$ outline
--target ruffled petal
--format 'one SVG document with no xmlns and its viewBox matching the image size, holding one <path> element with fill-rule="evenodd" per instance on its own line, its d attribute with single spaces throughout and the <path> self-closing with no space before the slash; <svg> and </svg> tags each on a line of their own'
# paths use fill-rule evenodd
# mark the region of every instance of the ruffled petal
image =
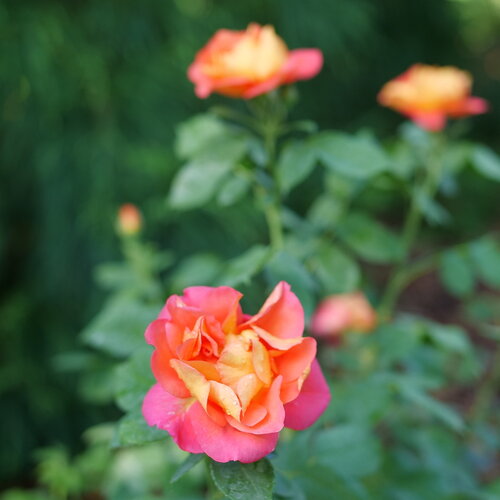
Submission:
<svg viewBox="0 0 500 500">
<path fill-rule="evenodd" d="M 191 398 L 185 399 L 177 398 L 166 392 L 159 384 L 155 384 L 148 392 L 145 397 L 142 408 L 143 415 L 148 425 L 157 427 L 167 431 L 182 450 L 192 453 L 202 453 L 203 451 L 199 445 L 193 428 L 192 421 L 188 416 L 193 407 L 194 400 Z"/>
<path fill-rule="evenodd" d="M 319 73 L 323 65 L 323 53 L 318 49 L 297 49 L 289 52 L 288 59 L 282 71 L 282 83 L 291 83 L 300 80 L 304 80 L 312 78 Z"/>
<path fill-rule="evenodd" d="M 281 356 L 274 358 L 278 372 L 283 376 L 283 384 L 281 392 L 281 400 L 286 403 L 295 399 L 301 390 L 304 381 L 310 370 L 311 364 L 315 358 L 317 347 L 315 339 L 308 337 L 303 339 L 302 343 L 292 348 Z"/>
<path fill-rule="evenodd" d="M 156 320 L 151 323 L 146 331 L 146 340 L 155 346 L 155 350 L 152 354 L 151 361 L 151 368 L 154 375 L 158 382 L 162 385 L 163 389 L 175 396 L 181 398 L 185 398 L 191 395 L 185 385 L 171 366 L 170 361 L 175 357 L 170 348 L 167 339 L 169 327 L 174 326 L 163 320 Z"/>
<path fill-rule="evenodd" d="M 274 450 L 278 441 L 279 433 L 274 433 L 257 435 L 245 433 L 238 430 L 228 424 L 222 427 L 216 424 L 207 414 L 197 402 L 191 406 L 188 417 L 192 422 L 197 441 L 203 451 L 214 460 L 218 462 L 239 461 L 245 463 L 249 463 L 257 461 L 265 456 Z"/>
<path fill-rule="evenodd" d="M 442 112 L 417 112 L 409 114 L 409 115 L 412 120 L 418 125 L 426 130 L 433 132 L 442 130 L 446 124 L 446 115 Z"/>
<path fill-rule="evenodd" d="M 311 371 L 304 383 L 298 397 L 285 405 L 285 427 L 297 430 L 302 430 L 313 424 L 327 408 L 331 398 L 330 391 L 318 362 L 315 360 L 311 367 Z"/>
<path fill-rule="evenodd" d="M 245 329 L 246 327 L 257 326 L 277 337 L 284 338 L 292 338 L 302 336 L 304 328 L 304 312 L 301 304 L 296 295 L 292 292 L 288 283 L 281 281 L 274 289 L 263 305 L 260 311 L 247 322 L 242 325 L 239 329 Z"/>
<path fill-rule="evenodd" d="M 477 97 L 468 97 L 462 104 L 462 106 L 457 110 L 451 113 L 450 112 L 450 116 L 457 118 L 472 115 L 481 114 L 487 112 L 489 109 L 489 103 L 485 99 Z"/>
<path fill-rule="evenodd" d="M 238 322 L 241 321 L 242 312 L 239 304 L 242 294 L 233 288 L 224 286 L 215 288 L 204 286 L 186 288 L 182 297 L 186 305 L 202 311 L 204 315 L 212 315 L 223 327 L 229 334 L 231 329 L 234 330 Z"/>
<path fill-rule="evenodd" d="M 247 410 L 249 415 L 245 415 L 240 423 L 232 417 L 228 417 L 228 421 L 232 426 L 241 431 L 256 434 L 267 434 L 281 431 L 284 425 L 285 411 L 284 406 L 280 398 L 280 393 L 282 377 L 278 376 L 273 382 L 270 388 L 261 396 L 254 399 Z M 255 418 L 256 414 L 260 414 L 264 417 L 255 420 L 255 422 L 251 421 Z M 265 409 L 265 414 L 262 414 L 262 409 Z"/>
</svg>

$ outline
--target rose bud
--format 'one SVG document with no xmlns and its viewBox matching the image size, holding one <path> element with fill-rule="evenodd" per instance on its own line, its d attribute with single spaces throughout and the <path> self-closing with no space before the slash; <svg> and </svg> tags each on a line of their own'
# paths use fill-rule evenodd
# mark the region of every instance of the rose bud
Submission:
<svg viewBox="0 0 500 500">
<path fill-rule="evenodd" d="M 141 230 L 142 224 L 142 217 L 140 212 L 136 206 L 130 203 L 128 203 L 121 206 L 118 212 L 117 225 L 118 233 L 125 236 L 129 236 L 137 234 Z"/>
<path fill-rule="evenodd" d="M 353 331 L 365 333 L 372 331 L 375 327 L 376 323 L 376 313 L 370 304 L 362 293 L 358 292 L 329 296 L 321 302 L 315 311 L 311 319 L 311 332 L 318 337 L 334 338 L 339 336 L 348 331 Z"/>
</svg>

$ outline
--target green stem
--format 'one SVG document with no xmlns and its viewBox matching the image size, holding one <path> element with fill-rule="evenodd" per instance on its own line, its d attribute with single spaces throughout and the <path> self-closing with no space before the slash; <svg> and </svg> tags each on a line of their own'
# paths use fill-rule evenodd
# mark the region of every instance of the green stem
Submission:
<svg viewBox="0 0 500 500">
<path fill-rule="evenodd" d="M 496 350 L 492 358 L 491 371 L 482 384 L 479 389 L 472 408 L 472 419 L 476 421 L 481 421 L 487 413 L 492 404 L 492 403 L 498 392 L 498 386 L 500 383 L 500 345 Z"/>
<path fill-rule="evenodd" d="M 437 142 L 434 150 L 430 156 L 427 165 L 423 172 L 423 178 L 420 185 L 412 191 L 412 195 L 410 207 L 403 227 L 402 236 L 402 251 L 397 264 L 389 279 L 388 284 L 380 302 L 379 311 L 379 317 L 381 321 L 387 321 L 392 316 L 394 308 L 401 292 L 409 283 L 409 274 L 408 260 L 422 223 L 422 212 L 420 207 L 419 196 L 423 195 L 432 198 L 435 194 L 438 187 L 440 174 L 440 164 L 438 160 L 441 145 Z"/>
<path fill-rule="evenodd" d="M 379 313 L 381 321 L 388 320 L 392 314 L 393 309 L 400 294 L 407 283 L 407 271 L 406 266 L 409 255 L 419 230 L 422 218 L 416 195 L 414 195 L 411 204 L 409 212 L 404 224 L 402 240 L 402 253 L 398 263 L 390 278 L 379 307 Z"/>
<path fill-rule="evenodd" d="M 283 229 L 280 211 L 280 206 L 274 203 L 270 203 L 265 208 L 265 215 L 269 230 L 269 234 L 271 246 L 276 252 L 282 249 L 284 244 Z"/>
<path fill-rule="evenodd" d="M 270 199 L 265 200 L 265 206 L 264 210 L 269 230 L 270 243 L 273 250 L 278 251 L 282 249 L 284 245 L 284 234 L 281 211 L 282 199 L 281 190 L 276 168 L 276 156 L 277 142 L 280 131 L 282 117 L 270 115 L 263 124 L 262 129 L 262 135 L 265 149 L 267 153 L 267 170 L 273 180 L 273 185 Z"/>
<path fill-rule="evenodd" d="M 457 250 L 466 247 L 475 241 L 480 237 L 479 236 L 457 244 L 445 249 L 424 257 L 411 264 L 406 265 L 403 272 L 398 273 L 389 283 L 386 295 L 390 296 L 389 300 L 393 300 L 393 294 L 397 294 L 404 290 L 407 286 L 422 276 L 436 269 L 444 252 L 451 250 Z M 482 237 L 498 237 L 498 231 L 492 231 L 480 236 Z M 382 311 L 382 304 L 379 310 Z"/>
</svg>

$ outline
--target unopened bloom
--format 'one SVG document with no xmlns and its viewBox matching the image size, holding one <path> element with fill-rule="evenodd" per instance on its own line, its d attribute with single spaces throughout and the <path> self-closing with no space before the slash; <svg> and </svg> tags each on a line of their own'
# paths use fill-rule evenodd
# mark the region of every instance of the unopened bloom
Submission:
<svg viewBox="0 0 500 500">
<path fill-rule="evenodd" d="M 318 337 L 335 337 L 340 335 L 347 331 L 354 331 L 366 333 L 374 329 L 376 324 L 376 313 L 370 304 L 362 293 L 356 292 L 329 296 L 320 303 L 313 315 L 311 321 L 311 332 Z"/>
<path fill-rule="evenodd" d="M 142 217 L 140 212 L 136 206 L 130 203 L 122 205 L 118 211 L 117 226 L 118 231 L 120 234 L 128 236 L 137 234 L 141 230 L 142 224 Z"/>
<path fill-rule="evenodd" d="M 143 405 L 143 414 L 148 424 L 168 431 L 180 448 L 190 453 L 204 453 L 220 463 L 235 460 L 252 463 L 274 450 L 280 432 L 284 426 L 299 430 L 310 426 L 324 411 L 330 399 L 329 390 L 316 359 L 316 340 L 302 336 L 304 325 L 304 313 L 298 298 L 291 292 L 288 284 L 282 281 L 276 287 L 255 316 L 243 314 L 239 302 L 242 296 L 239 292 L 229 287 L 193 287 L 185 289 L 182 296 L 173 295 L 167 301 L 158 318 L 149 325 L 145 334 L 147 342 L 155 347 L 151 361 L 152 370 L 157 382 L 146 395 Z"/>
<path fill-rule="evenodd" d="M 301 49 L 289 51 L 283 40 L 277 36 L 272 26 L 263 26 L 253 23 L 244 31 L 236 31 L 224 29 L 219 30 L 197 54 L 194 61 L 188 69 L 188 77 L 195 85 L 195 92 L 198 97 L 205 98 L 214 92 L 228 96 L 249 99 L 268 92 L 282 85 L 314 77 L 322 69 L 323 57 L 319 49 Z"/>
<path fill-rule="evenodd" d="M 444 67 L 420 64 L 415 64 L 402 74 L 385 84 L 378 95 L 378 102 L 407 116 L 421 127 L 430 131 L 438 131 L 444 128 L 447 118 L 458 118 L 483 113 L 488 110 L 488 102 L 481 98 L 471 96 L 472 79 L 470 74 L 455 67 L 449 66 Z"/>
</svg>

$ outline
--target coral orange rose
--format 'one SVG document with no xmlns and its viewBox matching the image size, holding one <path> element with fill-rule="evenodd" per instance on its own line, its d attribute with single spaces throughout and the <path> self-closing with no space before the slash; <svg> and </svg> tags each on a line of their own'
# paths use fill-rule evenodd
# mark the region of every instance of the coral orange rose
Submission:
<svg viewBox="0 0 500 500">
<path fill-rule="evenodd" d="M 238 291 L 228 287 L 188 287 L 182 296 L 171 296 L 157 319 L 150 324 L 146 331 L 146 341 L 155 347 L 150 365 L 157 381 L 146 395 L 143 405 L 143 414 L 148 424 L 168 431 L 180 448 L 191 453 L 205 453 L 218 462 L 236 461 L 254 462 L 274 450 L 280 432 L 284 426 L 298 430 L 310 426 L 324 411 L 330 399 L 329 390 L 315 357 L 316 353 L 316 340 L 303 336 L 304 316 L 302 306 L 287 283 L 280 282 L 255 316 L 243 315 L 239 302 L 242 296 Z"/>
<path fill-rule="evenodd" d="M 136 234 L 141 230 L 142 224 L 142 217 L 140 212 L 136 206 L 130 203 L 128 203 L 121 206 L 118 213 L 117 224 L 117 228 L 119 233 L 123 235 L 132 235 Z"/>
<path fill-rule="evenodd" d="M 311 321 L 311 332 L 315 335 L 321 337 L 336 337 L 347 331 L 351 330 L 364 333 L 372 331 L 376 324 L 376 313 L 370 304 L 362 293 L 358 292 L 356 293 L 333 295 L 323 300 L 313 314 Z"/>
<path fill-rule="evenodd" d="M 228 96 L 249 99 L 268 92 L 282 85 L 314 77 L 321 69 L 323 62 L 322 52 L 317 49 L 301 49 L 289 51 L 282 39 L 277 36 L 272 26 L 262 26 L 251 23 L 245 31 L 219 30 L 197 54 L 194 61 L 188 69 L 188 77 L 195 85 L 195 92 L 198 97 L 205 98 L 214 92 Z"/>
<path fill-rule="evenodd" d="M 450 66 L 443 67 L 420 64 L 415 64 L 402 74 L 393 80 L 385 84 L 378 95 L 378 100 L 381 105 L 391 108 L 407 116 L 424 129 L 435 131 L 441 130 L 445 126 L 447 117 L 458 118 L 486 112 L 488 108 L 488 102 L 481 98 L 470 96 L 472 80 L 469 73 Z"/>
</svg>

